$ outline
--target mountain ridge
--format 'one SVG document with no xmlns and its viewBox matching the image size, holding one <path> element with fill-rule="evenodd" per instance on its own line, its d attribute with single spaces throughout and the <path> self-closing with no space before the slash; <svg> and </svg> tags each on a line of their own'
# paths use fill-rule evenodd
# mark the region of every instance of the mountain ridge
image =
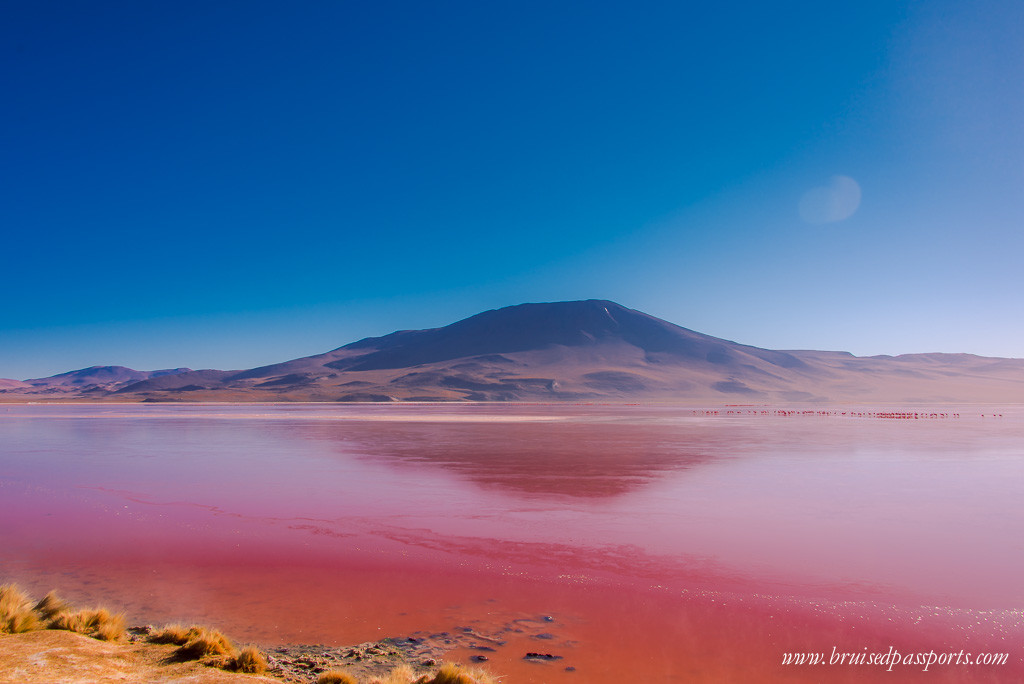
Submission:
<svg viewBox="0 0 1024 684">
<path fill-rule="evenodd" d="M 96 366 L 54 376 L 0 384 L 0 402 L 46 398 L 137 401 L 728 401 L 738 398 L 767 402 L 1024 402 L 1024 360 L 937 353 L 858 357 L 846 352 L 766 349 L 709 336 L 604 299 L 567 302 L 530 303 L 489 310 L 441 327 L 419 330 L 401 330 L 379 337 L 367 337 L 323 353 L 250 369 L 226 370 L 182 368 L 143 372 L 116 366 Z"/>
</svg>

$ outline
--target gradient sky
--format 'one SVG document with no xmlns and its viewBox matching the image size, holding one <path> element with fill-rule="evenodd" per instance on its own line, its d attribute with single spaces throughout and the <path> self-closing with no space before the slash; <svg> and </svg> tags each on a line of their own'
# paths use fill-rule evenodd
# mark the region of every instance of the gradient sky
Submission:
<svg viewBox="0 0 1024 684">
<path fill-rule="evenodd" d="M 835 349 L 867 354 L 943 351 L 1024 357 L 1024 4 L 1018 1 L 688 2 L 136 2 L 9 0 L 0 9 L 2 297 L 0 301 L 0 377 L 29 378 L 89 366 L 243 368 L 321 352 L 366 336 L 443 325 L 486 309 L 530 301 L 606 298 L 709 334 L 763 347 Z"/>
</svg>

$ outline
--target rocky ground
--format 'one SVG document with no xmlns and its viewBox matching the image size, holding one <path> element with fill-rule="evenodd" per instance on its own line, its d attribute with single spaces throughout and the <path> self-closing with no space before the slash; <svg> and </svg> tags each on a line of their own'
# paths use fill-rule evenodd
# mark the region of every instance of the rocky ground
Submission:
<svg viewBox="0 0 1024 684">
<path fill-rule="evenodd" d="M 408 637 L 392 638 L 345 647 L 331 647 L 323 645 L 291 645 L 267 649 L 268 662 L 274 675 L 288 682 L 312 682 L 320 672 L 335 669 L 347 671 L 363 680 L 375 676 L 380 676 L 401 665 L 408 665 L 418 674 L 425 674 L 433 670 L 453 651 L 473 654 L 468 658 L 471 662 L 486 667 L 489 655 L 509 646 L 509 640 L 517 635 L 526 634 L 544 644 L 554 636 L 540 630 L 553 618 L 538 617 L 534 619 L 519 619 L 502 626 L 493 633 L 487 634 L 470 627 L 461 628 L 453 632 L 426 633 L 418 632 Z M 537 651 L 525 651 L 517 657 L 536 662 L 556 663 L 563 660 L 562 655 Z"/>
</svg>

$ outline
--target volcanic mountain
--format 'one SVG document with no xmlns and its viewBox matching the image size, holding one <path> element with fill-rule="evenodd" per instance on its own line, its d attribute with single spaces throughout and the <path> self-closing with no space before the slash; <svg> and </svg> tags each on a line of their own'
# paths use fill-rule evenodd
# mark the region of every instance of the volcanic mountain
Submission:
<svg viewBox="0 0 1024 684">
<path fill-rule="evenodd" d="M 751 402 L 1024 402 L 1024 360 L 979 357 L 965 354 L 925 354 L 861 357 L 842 352 L 768 350 L 711 337 L 605 300 L 581 301 L 519 305 L 488 311 L 440 328 L 399 332 L 358 341 L 326 353 L 247 370 L 232 371 L 179 369 L 147 372 L 122 369 L 115 382 L 89 385 L 88 398 L 126 401 L 625 401 L 629 400 Z M 86 396 L 74 384 L 77 371 L 48 379 L 27 381 L 35 391 L 16 386 L 0 391 L 0 399 L 29 399 L 33 393 Z"/>
</svg>

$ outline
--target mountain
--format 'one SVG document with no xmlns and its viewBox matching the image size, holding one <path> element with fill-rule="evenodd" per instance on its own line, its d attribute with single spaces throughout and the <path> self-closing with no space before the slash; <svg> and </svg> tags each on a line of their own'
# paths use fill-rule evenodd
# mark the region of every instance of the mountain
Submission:
<svg viewBox="0 0 1024 684">
<path fill-rule="evenodd" d="M 72 371 L 44 378 L 27 379 L 21 384 L 40 394 L 79 394 L 84 392 L 107 393 L 129 384 L 157 377 L 190 372 L 188 368 L 167 369 L 152 371 L 139 371 L 121 366 L 93 366 L 88 368 Z"/>
<path fill-rule="evenodd" d="M 75 394 L 95 400 L 142 401 L 623 401 L 629 400 L 743 402 L 1024 402 L 1024 360 L 979 357 L 965 354 L 917 354 L 897 356 L 856 357 L 846 352 L 768 350 L 708 336 L 602 299 L 582 301 L 519 305 L 488 311 L 440 328 L 398 331 L 382 337 L 366 338 L 326 353 L 253 369 L 232 371 L 180 369 L 144 372 L 118 367 L 97 367 L 28 382 L 34 390 L 15 387 L 0 391 L 0 399 L 29 398 L 34 391 Z"/>
</svg>

